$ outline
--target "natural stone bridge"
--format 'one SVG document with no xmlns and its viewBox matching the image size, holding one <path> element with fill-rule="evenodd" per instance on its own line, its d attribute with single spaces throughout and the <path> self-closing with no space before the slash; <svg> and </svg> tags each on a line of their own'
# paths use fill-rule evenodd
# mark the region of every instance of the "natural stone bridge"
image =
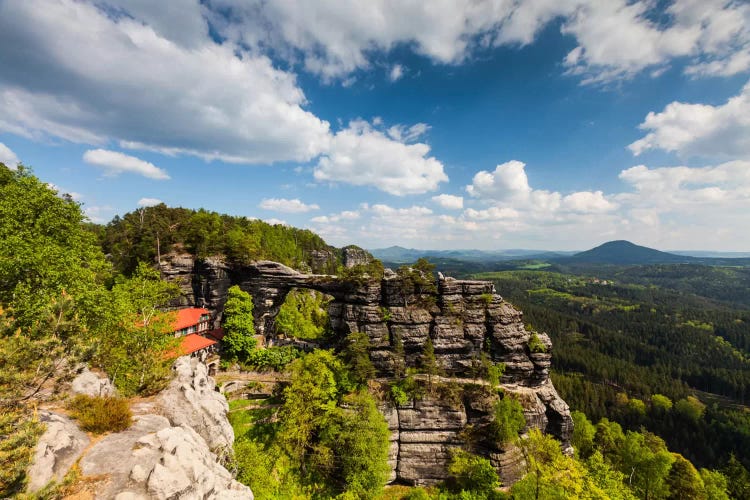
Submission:
<svg viewBox="0 0 750 500">
<path fill-rule="evenodd" d="M 492 442 L 489 429 L 498 392 L 482 383 L 467 383 L 475 378 L 477 365 L 482 356 L 506 364 L 501 386 L 505 393 L 514 395 L 522 403 L 528 427 L 536 427 L 555 436 L 568 449 L 572 430 L 572 421 L 567 404 L 559 397 L 549 378 L 552 345 L 546 333 L 535 333 L 545 352 L 532 352 L 528 344 L 532 334 L 525 329 L 520 312 L 496 294 L 493 283 L 439 277 L 436 291 L 425 292 L 387 269 L 383 280 L 358 283 L 327 275 L 303 274 L 278 263 L 266 261 L 231 268 L 218 261 L 204 261 L 190 266 L 192 297 L 186 292 L 187 301 L 221 312 L 229 285 L 236 284 L 253 296 L 256 332 L 270 338 L 275 336 L 274 320 L 289 291 L 294 288 L 313 289 L 330 295 L 329 316 L 333 332 L 341 340 L 354 331 L 366 333 L 370 342 L 370 356 L 382 382 L 393 379 L 396 362 L 407 367 L 418 367 L 426 342 L 430 338 L 444 377 L 440 384 L 449 390 L 398 406 L 384 402 L 381 408 L 391 430 L 391 480 L 412 484 L 429 484 L 446 479 L 451 449 L 466 448 L 489 458 L 507 485 L 521 474 L 522 458 L 515 447 Z M 173 267 L 167 273 L 176 277 L 189 275 Z M 467 429 L 471 429 L 479 439 L 466 441 Z M 398 338 L 403 344 L 403 355 L 394 348 Z"/>
</svg>

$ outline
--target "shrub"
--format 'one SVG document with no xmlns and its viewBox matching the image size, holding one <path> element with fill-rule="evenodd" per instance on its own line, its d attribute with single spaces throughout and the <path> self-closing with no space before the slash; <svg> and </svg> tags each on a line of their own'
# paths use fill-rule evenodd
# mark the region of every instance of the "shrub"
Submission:
<svg viewBox="0 0 750 500">
<path fill-rule="evenodd" d="M 380 313 L 382 321 L 387 322 L 391 320 L 392 318 L 392 314 L 389 308 L 385 307 L 380 307 Z"/>
<path fill-rule="evenodd" d="M 529 349 L 531 353 L 546 353 L 547 349 L 544 343 L 543 344 L 536 333 L 532 333 L 529 339 Z"/>
<path fill-rule="evenodd" d="M 0 468 L 0 498 L 11 497 L 24 489 L 26 485 L 26 470 L 33 460 L 36 444 L 39 437 L 43 432 L 43 427 L 36 418 L 22 411 L 3 409 L 0 413 Z"/>
<path fill-rule="evenodd" d="M 402 379 L 392 383 L 390 392 L 394 402 L 398 405 L 402 405 L 407 404 L 410 400 L 421 398 L 424 394 L 424 388 L 419 383 L 411 374 L 407 374 L 407 376 Z"/>
<path fill-rule="evenodd" d="M 275 371 L 281 371 L 291 362 L 300 357 L 300 350 L 292 346 L 280 346 L 263 349 L 254 349 L 247 355 L 244 366 L 260 371 L 272 370 Z"/>
<path fill-rule="evenodd" d="M 514 398 L 506 394 L 503 398 L 496 403 L 492 425 L 492 429 L 498 442 L 504 444 L 509 442 L 518 437 L 519 432 L 525 427 L 526 423 L 521 404 Z"/>
<path fill-rule="evenodd" d="M 111 397 L 94 397 L 83 395 L 77 395 L 69 404 L 72 417 L 78 420 L 82 429 L 97 434 L 111 431 L 118 432 L 126 429 L 130 426 L 132 417 L 127 400 L 123 398 Z"/>
<path fill-rule="evenodd" d="M 493 493 L 500 483 L 497 473 L 488 459 L 472 454 L 463 450 L 457 450 L 452 453 L 451 457 L 451 461 L 448 468 L 451 489 L 460 492 L 468 492 L 475 493 L 474 497 L 479 498 L 486 498 Z"/>
</svg>

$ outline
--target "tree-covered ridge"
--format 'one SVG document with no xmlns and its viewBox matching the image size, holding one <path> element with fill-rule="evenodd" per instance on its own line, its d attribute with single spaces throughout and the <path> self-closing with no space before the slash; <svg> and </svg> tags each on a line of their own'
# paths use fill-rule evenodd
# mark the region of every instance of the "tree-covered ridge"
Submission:
<svg viewBox="0 0 750 500">
<path fill-rule="evenodd" d="M 592 419 L 608 418 L 617 420 L 628 429 L 636 430 L 643 426 L 664 438 L 670 447 L 701 466 L 717 467 L 726 461 L 732 451 L 745 465 L 750 465 L 750 416 L 743 406 L 750 396 L 750 309 L 709 298 L 719 286 L 714 278 L 725 279 L 743 270 L 680 265 L 609 269 L 609 274 L 593 273 L 594 267 L 585 275 L 532 271 L 509 271 L 476 274 L 477 278 L 491 278 L 504 296 L 524 311 L 524 319 L 536 329 L 549 332 L 554 344 L 553 380 L 562 397 L 575 409 L 583 411 Z M 686 404 L 692 394 L 704 401 L 705 409 L 696 417 Z M 698 286 L 698 275 L 706 278 L 703 295 L 691 294 L 684 285 Z M 733 280 L 732 287 L 743 287 L 742 280 Z M 675 406 L 666 409 L 662 397 Z"/>
<path fill-rule="evenodd" d="M 300 270 L 314 270 L 318 272 L 335 272 L 340 258 L 340 251 L 326 244 L 322 238 L 311 231 L 282 225 L 272 225 L 260 220 L 222 214 L 209 211 L 167 207 L 164 203 L 155 206 L 140 208 L 121 217 L 117 216 L 104 227 L 96 226 L 91 228 L 98 236 L 105 252 L 110 257 L 116 270 L 127 274 L 133 270 L 139 261 L 153 263 L 167 253 L 175 249 L 185 250 L 199 258 L 222 255 L 231 263 L 244 263 L 256 260 L 272 260 Z M 315 259 L 312 252 L 327 252 L 323 259 Z"/>
</svg>

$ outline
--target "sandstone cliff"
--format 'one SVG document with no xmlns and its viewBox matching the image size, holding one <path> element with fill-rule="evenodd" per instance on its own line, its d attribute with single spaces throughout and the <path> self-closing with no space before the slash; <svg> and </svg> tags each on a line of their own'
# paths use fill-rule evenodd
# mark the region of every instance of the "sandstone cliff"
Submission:
<svg viewBox="0 0 750 500">
<path fill-rule="evenodd" d="M 231 267 L 214 261 L 195 266 L 191 283 L 201 283 L 200 287 L 193 287 L 194 303 L 222 311 L 225 290 L 234 283 L 254 296 L 256 333 L 274 339 L 274 319 L 290 290 L 297 288 L 313 289 L 333 296 L 329 309 L 331 325 L 339 340 L 354 332 L 366 332 L 371 344 L 371 358 L 383 383 L 393 380 L 395 366 L 417 367 L 426 343 L 430 339 L 444 376 L 443 385 L 451 385 L 451 395 L 433 395 L 396 407 L 386 404 L 381 409 L 392 431 L 391 462 L 393 470 L 391 479 L 410 484 L 429 484 L 445 479 L 450 450 L 456 447 L 468 447 L 489 458 L 507 484 L 517 479 L 522 463 L 517 450 L 471 436 L 481 436 L 491 420 L 494 402 L 498 399 L 497 391 L 476 378 L 476 365 L 485 352 L 492 361 L 506 365 L 500 388 L 522 401 L 528 427 L 535 427 L 553 435 L 568 449 L 573 423 L 567 404 L 559 397 L 549 378 L 552 347 L 547 334 L 535 333 L 534 349 L 530 345 L 532 334 L 523 326 L 522 313 L 504 300 L 489 282 L 457 280 L 441 277 L 434 288 L 389 272 L 379 281 L 349 281 L 326 275 L 303 274 L 277 263 L 262 260 L 251 265 Z M 403 354 L 397 353 L 396 342 L 403 344 Z"/>
</svg>

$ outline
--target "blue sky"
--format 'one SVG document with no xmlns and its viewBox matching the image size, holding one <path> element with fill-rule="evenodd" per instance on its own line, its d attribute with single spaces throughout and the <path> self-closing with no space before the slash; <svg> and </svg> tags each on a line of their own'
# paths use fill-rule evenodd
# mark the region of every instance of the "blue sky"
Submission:
<svg viewBox="0 0 750 500">
<path fill-rule="evenodd" d="M 30 165 L 40 178 L 73 195 L 96 223 L 156 202 L 259 218 L 312 229 L 337 246 L 352 243 L 371 248 L 398 245 L 421 248 L 540 249 L 584 249 L 612 239 L 625 239 L 663 249 L 749 250 L 750 241 L 750 4 L 723 0 L 561 0 L 339 1 L 183 0 L 163 3 L 140 0 L 0 0 L 0 162 Z"/>
</svg>

